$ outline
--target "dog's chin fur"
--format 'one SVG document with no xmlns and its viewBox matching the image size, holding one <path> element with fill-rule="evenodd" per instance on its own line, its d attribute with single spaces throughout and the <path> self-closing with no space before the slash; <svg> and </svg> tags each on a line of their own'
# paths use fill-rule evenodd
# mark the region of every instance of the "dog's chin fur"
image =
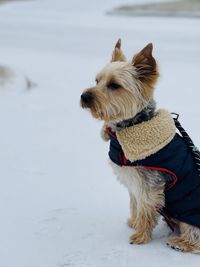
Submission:
<svg viewBox="0 0 200 267">
<path fill-rule="evenodd" d="M 86 89 L 83 94 L 90 94 L 90 101 L 86 103 L 81 99 L 81 106 L 90 110 L 92 116 L 105 122 L 102 133 L 104 140 L 110 139 L 104 130 L 107 126 L 111 127 L 113 131 L 119 131 L 125 128 L 151 119 L 155 113 L 155 103 L 153 99 L 153 93 L 159 74 L 157 64 L 152 55 L 152 44 L 148 45 L 133 57 L 132 62 L 126 62 L 126 58 L 121 50 L 121 42 L 119 39 L 113 51 L 111 62 L 102 69 L 96 77 L 97 84 L 93 87 Z M 129 167 L 120 167 L 111 161 L 111 166 L 122 184 L 126 186 L 130 195 L 130 217 L 128 221 L 128 225 L 135 229 L 135 233 L 130 237 L 130 244 L 136 244 L 147 243 L 151 238 L 153 230 L 157 223 L 159 215 L 157 210 L 163 207 L 165 202 L 164 195 L 165 185 L 165 181 L 172 179 L 171 175 L 159 171 L 144 169 L 136 169 Z M 200 229 L 184 223 L 176 221 L 180 234 L 166 243 L 171 247 L 186 252 L 200 253 Z"/>
</svg>

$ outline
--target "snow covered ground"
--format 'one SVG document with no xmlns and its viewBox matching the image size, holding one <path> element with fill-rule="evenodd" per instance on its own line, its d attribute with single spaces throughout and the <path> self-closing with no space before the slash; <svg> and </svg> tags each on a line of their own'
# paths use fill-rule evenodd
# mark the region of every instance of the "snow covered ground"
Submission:
<svg viewBox="0 0 200 267">
<path fill-rule="evenodd" d="M 126 220 L 129 214 L 127 191 L 118 183 L 107 163 L 108 144 L 101 141 L 99 134 L 101 123 L 92 119 L 90 115 L 79 108 L 79 98 L 83 89 L 93 84 L 96 72 L 109 61 L 115 41 L 121 36 L 124 50 L 129 57 L 142 48 L 149 42 L 154 42 L 154 54 L 160 63 L 161 75 L 156 94 L 159 107 L 164 107 L 181 114 L 181 121 L 188 130 L 196 143 L 200 146 L 199 130 L 200 116 L 199 104 L 200 92 L 199 84 L 200 66 L 200 20 L 196 19 L 110 17 L 105 15 L 105 11 L 121 4 L 122 0 L 41 0 L 19 2 L 0 5 L 0 66 L 6 66 L 13 72 L 8 81 L 0 82 L 0 120 L 1 124 L 0 141 L 0 267 L 65 267 L 70 266 L 87 267 L 173 266 L 178 267 L 199 266 L 199 256 L 175 252 L 166 247 L 165 242 L 170 232 L 163 222 L 154 231 L 153 242 L 140 246 L 128 244 L 128 236 L 133 232 L 126 225 Z M 27 86 L 27 79 L 37 86 Z"/>
</svg>

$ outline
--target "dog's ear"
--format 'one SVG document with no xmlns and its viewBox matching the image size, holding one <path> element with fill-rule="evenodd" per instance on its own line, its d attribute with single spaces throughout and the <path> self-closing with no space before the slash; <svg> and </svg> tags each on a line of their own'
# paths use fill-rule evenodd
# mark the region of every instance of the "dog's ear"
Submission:
<svg viewBox="0 0 200 267">
<path fill-rule="evenodd" d="M 158 75 L 157 70 L 157 66 L 156 61 L 152 55 L 153 47 L 152 43 L 150 43 L 145 47 L 137 54 L 133 57 L 132 62 L 133 66 L 136 68 L 138 76 L 140 80 L 147 80 L 153 76 L 156 75 Z"/>
<path fill-rule="evenodd" d="M 126 61 L 126 59 L 121 49 L 121 39 L 118 39 L 118 40 L 115 46 L 114 50 L 112 54 L 112 57 L 111 62 L 120 61 Z"/>
</svg>

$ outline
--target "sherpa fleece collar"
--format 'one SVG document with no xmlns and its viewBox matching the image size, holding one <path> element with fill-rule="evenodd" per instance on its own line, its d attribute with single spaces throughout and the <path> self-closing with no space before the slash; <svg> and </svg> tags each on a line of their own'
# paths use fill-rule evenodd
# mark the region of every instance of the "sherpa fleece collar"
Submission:
<svg viewBox="0 0 200 267">
<path fill-rule="evenodd" d="M 175 126 L 174 121 L 170 113 L 166 110 L 160 109 L 152 119 L 130 127 L 121 130 L 116 133 L 119 142 L 122 147 L 125 157 L 131 161 L 141 160 L 157 152 L 168 144 L 172 140 L 175 135 L 176 131 L 176 127 Z"/>
</svg>

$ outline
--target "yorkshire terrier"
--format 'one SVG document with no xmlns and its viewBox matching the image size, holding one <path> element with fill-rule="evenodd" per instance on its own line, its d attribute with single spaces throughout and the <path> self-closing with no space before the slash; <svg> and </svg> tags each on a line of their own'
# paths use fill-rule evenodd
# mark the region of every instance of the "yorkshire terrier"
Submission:
<svg viewBox="0 0 200 267">
<path fill-rule="evenodd" d="M 194 178 L 194 182 L 190 182 L 190 178 L 186 179 L 184 174 L 190 172 L 192 167 L 186 168 L 186 160 L 193 164 L 192 156 L 187 154 L 188 148 L 181 138 L 176 132 L 176 128 L 171 114 L 167 111 L 162 109 L 156 111 L 156 104 L 153 97 L 154 89 L 159 76 L 159 72 L 156 60 L 152 55 L 153 45 L 149 44 L 133 57 L 133 59 L 128 63 L 121 49 L 121 40 L 119 39 L 115 46 L 111 60 L 96 76 L 96 85 L 85 90 L 81 96 L 81 107 L 89 109 L 93 117 L 104 121 L 104 125 L 102 131 L 102 138 L 107 141 L 110 140 L 110 147 L 109 156 L 111 160 L 110 163 L 115 173 L 118 177 L 121 183 L 127 187 L 130 197 L 130 217 L 127 224 L 136 231 L 129 238 L 130 244 L 141 244 L 149 242 L 152 236 L 152 232 L 162 214 L 170 227 L 178 229 L 174 237 L 167 241 L 167 245 L 176 250 L 186 252 L 200 253 L 200 202 L 196 201 L 197 195 L 200 195 L 200 191 L 195 189 L 200 187 L 200 177 Z M 198 174 L 194 171 L 193 176 Z M 190 194 L 190 191 L 195 193 Z"/>
</svg>

